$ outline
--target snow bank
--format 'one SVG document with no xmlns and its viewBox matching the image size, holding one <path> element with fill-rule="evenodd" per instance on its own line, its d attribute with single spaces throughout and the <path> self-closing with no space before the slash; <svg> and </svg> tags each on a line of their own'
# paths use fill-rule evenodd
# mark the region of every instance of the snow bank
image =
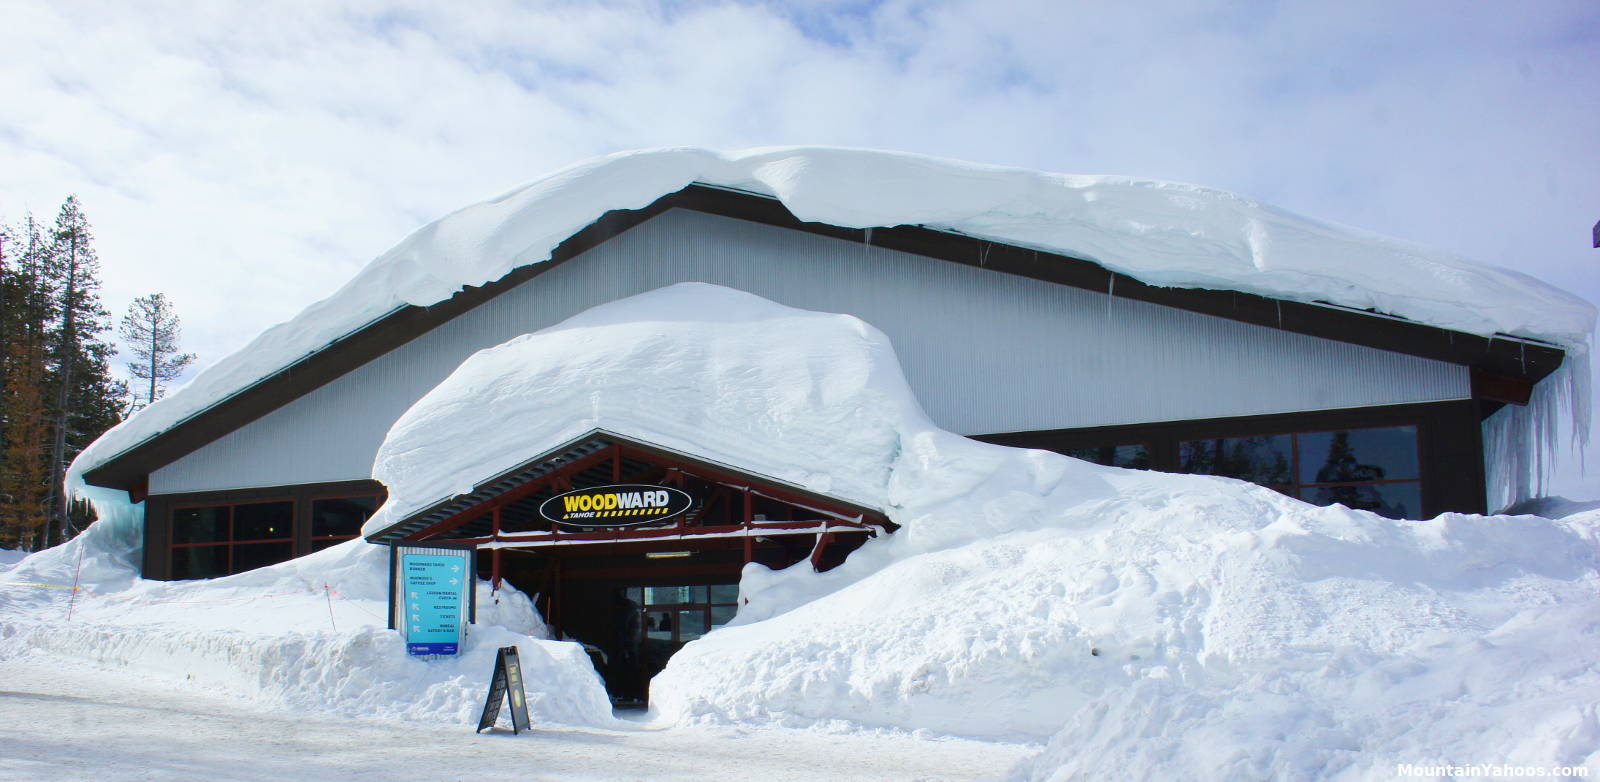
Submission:
<svg viewBox="0 0 1600 782">
<path fill-rule="evenodd" d="M 1154 285 L 1232 289 L 1302 301 L 1321 301 L 1378 311 L 1476 334 L 1504 333 L 1551 341 L 1582 354 L 1596 317 L 1593 305 L 1524 275 L 1294 215 L 1231 193 L 1190 185 L 1118 177 L 1050 174 L 884 152 L 821 148 L 775 148 L 726 153 L 682 148 L 621 153 L 580 163 L 429 224 L 368 265 L 343 288 L 203 371 L 193 381 L 101 437 L 73 462 L 70 485 L 79 486 L 82 473 L 402 306 L 435 304 L 463 288 L 497 279 L 517 267 L 547 260 L 554 247 L 610 210 L 639 208 L 697 181 L 774 195 L 801 219 L 851 227 L 924 225 L 1085 258 Z"/>
<path fill-rule="evenodd" d="M 1450 760 L 1600 767 L 1600 604 L 1596 604 L 1599 513 L 1565 523 L 1532 517 L 1443 516 L 1430 522 L 1399 522 L 1339 507 L 1313 508 L 1265 490 L 1220 479 L 1134 474 L 1075 464 L 1035 497 L 978 488 L 943 520 L 1018 514 L 1019 531 L 904 557 L 896 539 L 865 549 L 838 574 L 760 573 L 772 586 L 744 581 L 756 605 L 772 618 L 717 631 L 681 651 L 652 685 L 652 703 L 668 723 L 770 721 L 794 725 L 834 719 L 987 738 L 1051 740 L 1047 751 L 1013 778 L 1313 779 L 1349 769 L 1353 778 L 1391 778 L 1396 763 Z M 1086 492 L 1083 473 L 1097 473 L 1116 496 Z M 781 586 L 776 607 L 760 605 Z"/>
<path fill-rule="evenodd" d="M 802 312 L 716 286 L 686 283 L 613 303 L 475 355 L 402 417 L 379 452 L 374 472 L 392 491 L 376 529 L 593 429 L 606 429 L 754 470 L 885 510 L 902 529 L 867 545 L 831 573 L 746 567 L 738 619 L 683 648 L 652 683 L 652 707 L 662 723 L 851 724 L 1051 744 L 1017 779 L 1089 776 L 1304 779 L 1329 773 L 1388 778 L 1396 763 L 1450 759 L 1571 765 L 1600 763 L 1600 603 L 1600 512 L 1567 518 L 1446 516 L 1427 522 L 1396 521 L 1339 507 L 1316 508 L 1237 480 L 1113 470 L 1053 454 L 985 445 L 936 429 L 915 405 L 883 336 L 853 317 Z"/>
<path fill-rule="evenodd" d="M 285 563 L 215 580 L 166 582 L 142 580 L 98 524 L 70 543 L 29 556 L 6 573 L 0 592 L 0 661 L 24 655 L 47 655 L 106 667 L 131 669 L 153 678 L 223 690 L 250 699 L 303 711 L 469 724 L 481 710 L 497 647 L 517 644 L 527 684 L 530 713 L 538 722 L 589 725 L 614 725 L 608 698 L 587 656 L 577 644 L 549 641 L 528 597 L 509 588 L 492 595 L 479 583 L 479 620 L 459 657 L 428 661 L 407 656 L 400 634 L 387 629 L 387 549 L 355 540 Z"/>
</svg>

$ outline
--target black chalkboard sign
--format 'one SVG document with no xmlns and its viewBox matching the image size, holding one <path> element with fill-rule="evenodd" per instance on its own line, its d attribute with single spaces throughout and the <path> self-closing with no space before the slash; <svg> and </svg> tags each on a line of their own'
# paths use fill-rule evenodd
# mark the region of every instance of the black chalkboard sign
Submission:
<svg viewBox="0 0 1600 782">
<path fill-rule="evenodd" d="M 514 734 L 531 729 L 517 647 L 507 646 L 499 649 L 486 703 L 480 718 L 477 733 L 495 725 L 503 702 L 508 696 L 511 703 L 511 714 Z"/>
</svg>

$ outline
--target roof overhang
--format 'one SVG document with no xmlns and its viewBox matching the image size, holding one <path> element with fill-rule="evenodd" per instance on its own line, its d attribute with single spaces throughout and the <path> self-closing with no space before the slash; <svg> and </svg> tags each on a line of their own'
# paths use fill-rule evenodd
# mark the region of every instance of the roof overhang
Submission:
<svg viewBox="0 0 1600 782">
<path fill-rule="evenodd" d="M 732 537 L 889 531 L 897 528 L 881 510 L 825 493 L 814 491 L 777 478 L 610 432 L 597 429 L 477 484 L 472 491 L 437 502 L 365 537 L 369 542 L 385 544 L 403 541 L 449 540 L 493 548 L 530 548 L 639 541 L 668 538 L 688 541 Z M 743 493 L 746 511 L 736 523 L 711 525 L 688 513 L 656 525 L 604 528 L 562 527 L 542 519 L 536 510 L 544 500 L 566 491 L 618 484 L 655 483 L 667 485 L 687 477 Z M 755 518 L 747 511 L 757 497 L 805 510 L 803 519 L 773 520 Z"/>
<path fill-rule="evenodd" d="M 432 307 L 402 307 L 155 436 L 112 457 L 84 474 L 89 484 L 125 490 L 136 488 L 150 473 L 251 422 L 518 285 L 670 209 L 685 209 L 751 221 L 1089 290 L 1266 327 L 1468 366 L 1475 370 L 1474 388 L 1495 389 L 1487 400 L 1520 404 L 1518 397 L 1560 366 L 1566 353 L 1554 344 L 1508 335 L 1483 336 L 1454 331 L 1380 313 L 1327 304 L 1292 301 L 1229 290 L 1160 287 L 1143 283 L 1090 261 L 921 225 L 858 229 L 800 220 L 774 197 L 724 187 L 694 184 L 637 210 L 613 210 L 561 243 L 546 261 L 523 266 L 487 285 L 465 289 Z"/>
</svg>

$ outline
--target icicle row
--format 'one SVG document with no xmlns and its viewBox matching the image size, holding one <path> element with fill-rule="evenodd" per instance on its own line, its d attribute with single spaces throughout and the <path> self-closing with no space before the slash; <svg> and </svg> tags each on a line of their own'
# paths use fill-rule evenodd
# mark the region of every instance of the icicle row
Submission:
<svg viewBox="0 0 1600 782">
<path fill-rule="evenodd" d="M 1536 385 L 1528 406 L 1507 405 L 1489 418 L 1484 425 L 1484 452 L 1490 509 L 1500 509 L 1544 494 L 1561 442 L 1560 429 L 1563 422 L 1570 423 L 1571 445 L 1581 462 L 1583 450 L 1589 442 L 1592 412 L 1591 387 L 1591 356 L 1587 350 L 1574 350 L 1551 376 Z"/>
</svg>

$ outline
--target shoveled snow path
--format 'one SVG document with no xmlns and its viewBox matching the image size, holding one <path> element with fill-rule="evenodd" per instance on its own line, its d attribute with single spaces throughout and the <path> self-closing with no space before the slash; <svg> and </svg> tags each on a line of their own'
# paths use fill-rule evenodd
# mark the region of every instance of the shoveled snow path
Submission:
<svg viewBox="0 0 1600 782">
<path fill-rule="evenodd" d="M 0 780 L 205 780 L 278 781 L 510 778 L 529 780 L 660 780 L 757 779 L 767 782 L 798 780 L 972 780 L 998 775 L 1038 747 L 949 739 L 919 739 L 912 736 L 774 729 L 694 728 L 624 731 L 537 725 L 534 733 L 515 736 L 502 727 L 481 735 L 464 726 L 299 715 L 185 686 L 87 667 L 78 662 L 35 658 L 8 661 L 0 670 Z"/>
</svg>

